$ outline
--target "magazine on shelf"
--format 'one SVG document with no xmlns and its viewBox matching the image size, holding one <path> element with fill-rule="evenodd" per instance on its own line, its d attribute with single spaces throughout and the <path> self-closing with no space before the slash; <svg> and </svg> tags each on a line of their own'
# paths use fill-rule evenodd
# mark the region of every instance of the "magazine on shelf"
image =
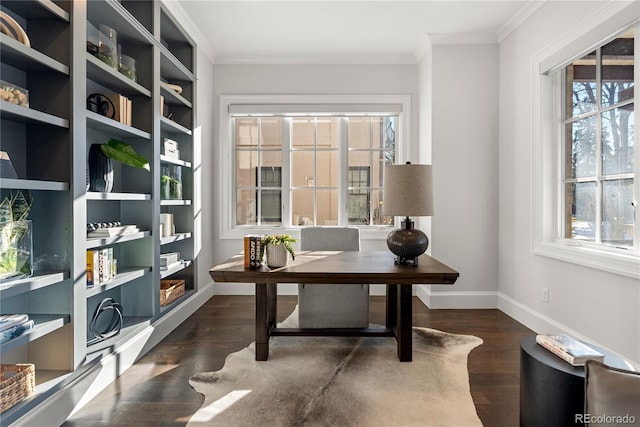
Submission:
<svg viewBox="0 0 640 427">
<path fill-rule="evenodd" d="M 536 342 L 546 349 L 550 351 L 567 362 L 574 366 L 584 366 L 586 360 L 596 360 L 602 362 L 605 355 L 586 344 L 568 335 L 564 334 L 548 335 L 540 334 L 536 336 Z"/>
<path fill-rule="evenodd" d="M 3 343 L 12 339 L 16 338 L 29 331 L 34 327 L 34 320 L 29 320 L 27 321 L 0 332 L 0 343 Z"/>
<path fill-rule="evenodd" d="M 140 232 L 139 228 L 134 225 L 124 225 L 126 226 L 110 227 L 100 228 L 87 234 L 87 237 L 92 238 L 97 238 L 114 237 L 133 234 Z"/>
<path fill-rule="evenodd" d="M 23 323 L 28 322 L 29 318 L 27 314 L 9 314 L 5 315 L 0 315 L 0 332 L 13 328 Z"/>
</svg>

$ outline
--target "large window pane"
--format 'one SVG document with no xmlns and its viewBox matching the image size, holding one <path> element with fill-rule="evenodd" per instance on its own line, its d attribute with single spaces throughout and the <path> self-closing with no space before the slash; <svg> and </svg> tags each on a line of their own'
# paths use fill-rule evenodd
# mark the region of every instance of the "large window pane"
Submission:
<svg viewBox="0 0 640 427">
<path fill-rule="evenodd" d="M 254 187 L 257 185 L 255 172 L 258 166 L 258 151 L 237 151 L 236 156 L 236 183 L 237 187 Z"/>
<path fill-rule="evenodd" d="M 350 117 L 349 119 L 348 140 L 349 148 L 371 148 L 371 119 L 368 117 Z"/>
<path fill-rule="evenodd" d="M 580 240 L 595 241 L 596 233 L 596 182 L 588 182 L 586 183 L 572 183 L 566 185 L 567 210 L 566 214 L 570 225 L 567 230 L 567 237 Z"/>
<path fill-rule="evenodd" d="M 257 225 L 257 214 L 256 216 L 257 203 L 256 199 L 257 195 L 255 190 L 238 190 L 236 193 L 236 225 Z"/>
<path fill-rule="evenodd" d="M 371 203 L 373 207 L 373 225 L 385 225 L 390 226 L 394 224 L 394 216 L 385 216 L 382 214 L 383 202 L 383 190 L 373 190 L 371 193 Z"/>
<path fill-rule="evenodd" d="M 263 148 L 271 148 L 275 147 L 282 148 L 282 118 L 278 117 L 269 117 L 267 118 L 263 118 L 260 120 L 261 128 L 260 143 Z"/>
<path fill-rule="evenodd" d="M 294 189 L 292 192 L 292 224 L 305 226 L 306 225 L 314 225 L 315 193 L 315 189 L 299 189 L 301 190 Z"/>
<path fill-rule="evenodd" d="M 313 118 L 308 118 L 296 118 L 292 119 L 292 128 L 291 132 L 292 140 L 292 146 L 295 148 L 313 148 L 315 145 L 315 140 L 316 136 L 315 131 L 315 122 Z"/>
<path fill-rule="evenodd" d="M 338 225 L 338 194 L 337 190 L 318 189 L 316 193 L 317 207 L 317 225 L 322 226 Z"/>
<path fill-rule="evenodd" d="M 603 184 L 602 223 L 602 242 L 618 245 L 633 246 L 634 209 L 632 205 L 633 197 L 633 179 L 606 181 Z"/>
<path fill-rule="evenodd" d="M 315 153 L 312 151 L 292 151 L 292 174 L 291 181 L 293 187 L 315 187 Z"/>
<path fill-rule="evenodd" d="M 591 117 L 567 124 L 568 130 L 571 136 L 571 144 L 567 151 L 570 158 L 566 160 L 569 165 L 567 172 L 567 178 L 573 178 L 588 177 L 595 176 L 596 172 L 596 154 L 597 150 L 596 129 L 596 117 Z"/>
<path fill-rule="evenodd" d="M 608 43 L 601 48 L 602 61 L 601 66 L 601 74 L 602 82 L 601 87 L 602 105 L 605 106 L 613 105 L 624 101 L 633 98 L 634 74 L 634 32 L 630 31 Z"/>
<path fill-rule="evenodd" d="M 633 173 L 634 167 L 634 121 L 633 104 L 629 104 L 621 108 L 617 108 L 607 111 L 602 114 L 602 124 L 603 128 L 602 137 L 602 146 L 603 174 L 607 175 L 614 174 Z"/>
<path fill-rule="evenodd" d="M 340 119 L 338 118 L 319 117 L 317 120 L 317 148 L 338 148 L 339 140 L 339 127 Z"/>
<path fill-rule="evenodd" d="M 254 147 L 258 145 L 259 138 L 258 123 L 258 118 L 236 118 L 236 146 Z"/>
<path fill-rule="evenodd" d="M 316 186 L 321 187 L 338 187 L 338 177 L 339 173 L 338 166 L 338 151 L 318 151 L 316 157 L 317 162 L 316 171 Z"/>
<path fill-rule="evenodd" d="M 566 118 L 576 117 L 593 111 L 597 108 L 596 87 L 596 52 L 593 52 L 577 60 L 566 68 L 567 93 L 566 114 Z"/>
</svg>

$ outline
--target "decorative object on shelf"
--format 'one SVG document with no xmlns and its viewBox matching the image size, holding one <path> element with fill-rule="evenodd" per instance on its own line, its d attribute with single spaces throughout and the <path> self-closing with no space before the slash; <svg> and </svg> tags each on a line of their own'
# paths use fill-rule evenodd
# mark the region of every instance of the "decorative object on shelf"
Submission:
<svg viewBox="0 0 640 427">
<path fill-rule="evenodd" d="M 114 174 L 113 170 L 112 159 L 104 154 L 100 147 L 104 144 L 91 144 L 88 156 L 89 174 L 89 190 L 96 192 L 111 192 L 113 188 Z"/>
<path fill-rule="evenodd" d="M 98 58 L 105 63 L 116 70 L 118 69 L 117 32 L 112 28 L 102 24 L 98 26 L 99 30 L 98 37 L 99 37 L 98 52 Z"/>
<path fill-rule="evenodd" d="M 108 97 L 102 94 L 96 93 L 91 93 L 87 98 L 87 108 L 88 110 L 109 118 L 114 120 L 116 117 L 116 108 L 112 100 Z"/>
<path fill-rule="evenodd" d="M 298 240 L 289 235 L 283 234 L 285 235 L 267 235 L 262 237 L 262 244 L 260 248 L 260 261 L 264 259 L 265 250 L 267 257 L 267 266 L 274 268 L 278 268 L 287 265 L 288 261 L 288 255 L 290 254 L 295 261 L 295 253 L 292 244 Z"/>
<path fill-rule="evenodd" d="M 178 147 L 178 142 L 168 138 L 164 138 L 161 147 L 161 154 L 167 157 L 178 160 L 180 159 L 180 153 Z"/>
<path fill-rule="evenodd" d="M 140 230 L 137 226 L 133 225 L 125 225 L 123 226 L 110 226 L 94 228 L 93 231 L 89 231 L 90 228 L 87 228 L 87 238 L 107 238 L 116 237 L 135 234 L 140 232 Z"/>
<path fill-rule="evenodd" d="M 176 300 L 184 295 L 185 291 L 185 280 L 172 280 L 164 279 L 160 281 L 160 305 L 165 306 Z"/>
<path fill-rule="evenodd" d="M 409 216 L 433 216 L 433 189 L 431 165 L 412 164 L 408 162 L 404 165 L 389 165 L 384 167 L 384 183 L 383 188 L 384 194 L 383 211 L 384 215 L 397 216 L 406 216 L 401 228 L 391 231 L 387 238 L 387 245 L 390 251 L 396 255 L 395 264 L 409 264 L 418 265 L 418 257 L 428 249 L 429 240 L 425 233 L 418 229 L 414 228 L 414 222 L 410 220 Z"/>
<path fill-rule="evenodd" d="M 161 200 L 178 200 L 182 199 L 182 188 L 181 167 L 177 165 L 166 164 L 162 164 L 161 167 L 160 196 Z"/>
<path fill-rule="evenodd" d="M 4 151 L 0 151 L 0 178 L 9 179 L 17 179 L 18 177 L 16 172 L 12 164 L 8 153 Z"/>
<path fill-rule="evenodd" d="M 174 91 L 178 94 L 181 94 L 183 90 L 183 89 L 180 85 L 174 84 L 166 83 L 167 87 Z"/>
<path fill-rule="evenodd" d="M 179 252 L 171 252 L 167 253 L 160 254 L 160 266 L 161 270 L 166 270 L 178 264 L 182 263 L 181 257 Z"/>
<path fill-rule="evenodd" d="M 97 28 L 91 22 L 87 21 L 87 37 L 86 48 L 87 52 L 96 57 L 99 57 L 99 32 Z"/>
<path fill-rule="evenodd" d="M 35 393 L 35 364 L 2 364 L 0 367 L 0 412 L 4 412 L 16 404 L 29 397 Z"/>
<path fill-rule="evenodd" d="M 89 187 L 90 191 L 103 192 L 110 192 L 113 188 L 113 170 L 112 159 L 133 167 L 141 168 L 150 171 L 150 166 L 148 160 L 139 154 L 128 144 L 115 139 L 110 139 L 107 144 L 92 144 L 89 151 L 88 161 L 89 167 Z"/>
<path fill-rule="evenodd" d="M 169 237 L 175 234 L 174 215 L 170 213 L 160 213 L 160 237 Z"/>
<path fill-rule="evenodd" d="M 32 228 L 32 222 L 28 218 L 32 202 L 31 196 L 18 191 L 14 196 L 4 198 L 0 204 L 0 281 L 20 279 L 31 276 L 33 271 Z"/>
<path fill-rule="evenodd" d="M 29 108 L 29 94 L 28 90 L 16 85 L 10 83 L 5 81 L 0 80 L 0 99 L 7 102 L 17 105 Z"/>
<path fill-rule="evenodd" d="M 22 27 L 10 16 L 6 13 L 0 10 L 0 32 L 18 41 L 28 47 L 30 47 L 30 41 L 26 33 Z"/>
<path fill-rule="evenodd" d="M 135 59 L 129 56 L 120 54 L 119 57 L 118 68 L 119 72 L 135 82 L 137 82 L 136 69 L 136 63 Z"/>
<path fill-rule="evenodd" d="M 248 235 L 244 237 L 244 268 L 259 268 L 262 264 L 260 257 L 262 242 L 262 235 Z"/>
<path fill-rule="evenodd" d="M 123 326 L 123 310 L 121 304 L 117 302 L 112 298 L 104 298 L 97 307 L 92 317 L 88 327 L 89 331 L 93 336 L 87 343 L 87 345 L 91 345 L 113 337 L 119 334 Z M 104 320 L 100 320 L 100 316 L 109 312 L 111 313 L 111 317 L 108 323 L 105 324 Z"/>
</svg>

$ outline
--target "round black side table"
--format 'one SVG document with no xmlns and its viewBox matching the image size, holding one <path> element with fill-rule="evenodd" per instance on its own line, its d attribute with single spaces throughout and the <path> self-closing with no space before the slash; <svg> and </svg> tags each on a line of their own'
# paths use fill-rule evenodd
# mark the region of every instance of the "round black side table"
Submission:
<svg viewBox="0 0 640 427">
<path fill-rule="evenodd" d="M 568 363 L 536 343 L 536 335 L 523 337 L 521 342 L 520 391 L 520 427 L 537 427 L 541 426 L 550 427 L 584 426 L 575 415 L 584 413 L 584 395 L 585 373 L 584 367 L 575 367 Z M 605 354 L 605 363 L 611 366 L 624 367 L 623 360 L 597 347 L 597 350 Z"/>
</svg>

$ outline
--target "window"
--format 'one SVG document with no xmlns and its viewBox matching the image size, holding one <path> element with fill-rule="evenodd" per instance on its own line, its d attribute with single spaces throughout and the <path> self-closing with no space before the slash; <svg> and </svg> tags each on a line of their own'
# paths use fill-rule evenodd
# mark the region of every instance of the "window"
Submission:
<svg viewBox="0 0 640 427">
<path fill-rule="evenodd" d="M 387 226 L 393 224 L 393 218 L 382 216 L 383 195 L 382 190 L 384 166 L 395 162 L 398 115 L 315 115 L 283 114 L 278 117 L 257 114 L 249 116 L 231 116 L 235 157 L 235 182 L 236 208 L 234 225 L 238 227 L 253 226 L 293 226 L 328 225 Z"/>
<path fill-rule="evenodd" d="M 618 248 L 632 248 L 638 243 L 634 241 L 634 192 L 635 180 L 634 61 L 634 31 L 627 31 L 597 49 L 574 61 L 564 68 L 563 103 L 565 112 L 563 121 L 564 149 L 563 199 L 564 205 L 563 237 L 578 241 L 612 246 Z"/>
<path fill-rule="evenodd" d="M 611 3 L 534 56 L 532 63 L 532 100 L 533 104 L 532 131 L 532 249 L 535 254 L 640 279 L 640 233 L 638 204 L 640 196 L 640 152 L 637 148 L 640 140 L 635 124 L 640 111 L 635 84 L 640 75 L 640 3 Z"/>
</svg>

